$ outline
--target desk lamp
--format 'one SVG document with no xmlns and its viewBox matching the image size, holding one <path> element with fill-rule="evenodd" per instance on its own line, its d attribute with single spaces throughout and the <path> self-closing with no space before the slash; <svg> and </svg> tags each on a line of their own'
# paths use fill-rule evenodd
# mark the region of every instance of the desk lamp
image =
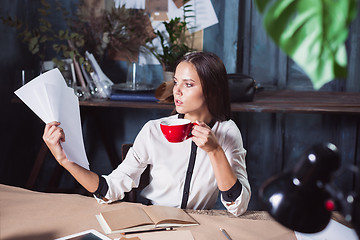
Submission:
<svg viewBox="0 0 360 240">
<path fill-rule="evenodd" d="M 271 216 L 277 221 L 286 227 L 299 232 L 308 233 L 314 233 L 323 230 L 328 224 L 331 218 L 331 211 L 336 210 L 340 212 L 348 222 L 352 224 L 359 238 L 360 238 L 360 186 L 356 191 L 351 193 L 346 196 L 331 183 L 332 179 L 336 171 L 340 165 L 340 158 L 336 146 L 330 143 L 315 145 L 304 154 L 293 170 L 271 178 L 262 185 L 259 192 L 261 199 Z M 354 167 L 349 170 L 353 170 L 358 175 L 358 169 Z"/>
</svg>

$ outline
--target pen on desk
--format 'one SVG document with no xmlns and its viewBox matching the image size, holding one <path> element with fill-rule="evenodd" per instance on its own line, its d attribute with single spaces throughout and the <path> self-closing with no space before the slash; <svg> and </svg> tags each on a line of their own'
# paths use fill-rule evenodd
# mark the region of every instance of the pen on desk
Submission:
<svg viewBox="0 0 360 240">
<path fill-rule="evenodd" d="M 225 229 L 220 228 L 220 230 L 225 236 L 228 240 L 233 240 L 231 238 L 225 230 Z"/>
<path fill-rule="evenodd" d="M 165 228 L 157 228 L 145 230 L 135 231 L 131 231 L 122 233 L 123 235 L 128 234 L 133 234 L 144 233 L 148 232 L 161 231 L 166 231 L 173 230 L 173 227 L 167 227 Z"/>
</svg>

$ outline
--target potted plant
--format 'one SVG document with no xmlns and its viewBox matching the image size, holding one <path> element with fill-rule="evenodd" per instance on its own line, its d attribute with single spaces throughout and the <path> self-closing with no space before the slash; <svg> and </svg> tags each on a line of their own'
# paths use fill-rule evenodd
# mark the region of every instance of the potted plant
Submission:
<svg viewBox="0 0 360 240">
<path fill-rule="evenodd" d="M 174 18 L 167 22 L 165 20 L 163 23 L 165 27 L 166 31 L 162 32 L 158 30 L 155 32 L 156 36 L 160 38 L 161 51 L 159 51 L 153 47 L 150 48 L 150 52 L 155 56 L 162 66 L 164 73 L 164 81 L 167 81 L 168 79 L 172 79 L 176 64 L 179 59 L 185 54 L 189 52 L 193 51 L 192 45 L 193 39 L 193 35 L 189 34 L 187 30 L 192 29 L 188 25 L 187 19 L 195 16 L 188 15 L 188 13 L 193 11 L 187 9 L 192 5 L 183 5 L 183 20 L 179 17 Z"/>
<path fill-rule="evenodd" d="M 186 29 L 186 21 L 181 21 L 179 17 L 172 19 L 168 22 L 162 22 L 165 26 L 167 34 L 159 31 L 159 29 L 155 34 L 160 38 L 160 42 L 162 50 L 162 53 L 157 52 L 153 52 L 154 55 L 159 61 L 162 65 L 164 71 L 169 71 L 174 72 L 176 63 L 183 55 L 192 50 L 187 43 L 187 36 L 185 35 Z"/>
</svg>

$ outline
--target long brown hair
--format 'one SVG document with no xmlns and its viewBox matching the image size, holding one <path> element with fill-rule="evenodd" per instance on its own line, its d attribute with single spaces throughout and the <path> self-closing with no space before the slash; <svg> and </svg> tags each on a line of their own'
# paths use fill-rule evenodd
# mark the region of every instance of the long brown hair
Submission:
<svg viewBox="0 0 360 240">
<path fill-rule="evenodd" d="M 226 69 L 222 61 L 219 57 L 212 53 L 208 52 L 192 52 L 194 53 L 189 53 L 183 56 L 183 58 L 179 60 L 178 64 L 182 62 L 187 62 L 192 63 L 196 70 L 201 82 L 202 87 L 205 100 L 210 113 L 216 121 L 220 121 L 229 120 L 231 115 L 229 91 L 227 75 Z"/>
</svg>

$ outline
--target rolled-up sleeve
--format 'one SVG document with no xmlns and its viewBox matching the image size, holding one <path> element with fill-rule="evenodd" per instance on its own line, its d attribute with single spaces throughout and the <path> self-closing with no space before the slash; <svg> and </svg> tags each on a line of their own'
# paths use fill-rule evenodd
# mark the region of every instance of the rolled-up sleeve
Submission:
<svg viewBox="0 0 360 240">
<path fill-rule="evenodd" d="M 236 216 L 243 214 L 247 209 L 250 200 L 251 194 L 251 190 L 247 175 L 245 158 L 246 156 L 246 150 L 244 149 L 241 134 L 239 130 L 234 122 L 232 122 L 234 126 L 229 128 L 225 137 L 223 148 L 230 164 L 237 178 L 240 185 L 235 184 L 233 190 L 235 193 L 240 191 L 239 190 L 241 184 L 241 191 L 237 198 L 233 200 L 234 196 L 230 197 L 225 197 L 221 193 L 221 200 L 223 204 L 229 212 Z"/>
</svg>

